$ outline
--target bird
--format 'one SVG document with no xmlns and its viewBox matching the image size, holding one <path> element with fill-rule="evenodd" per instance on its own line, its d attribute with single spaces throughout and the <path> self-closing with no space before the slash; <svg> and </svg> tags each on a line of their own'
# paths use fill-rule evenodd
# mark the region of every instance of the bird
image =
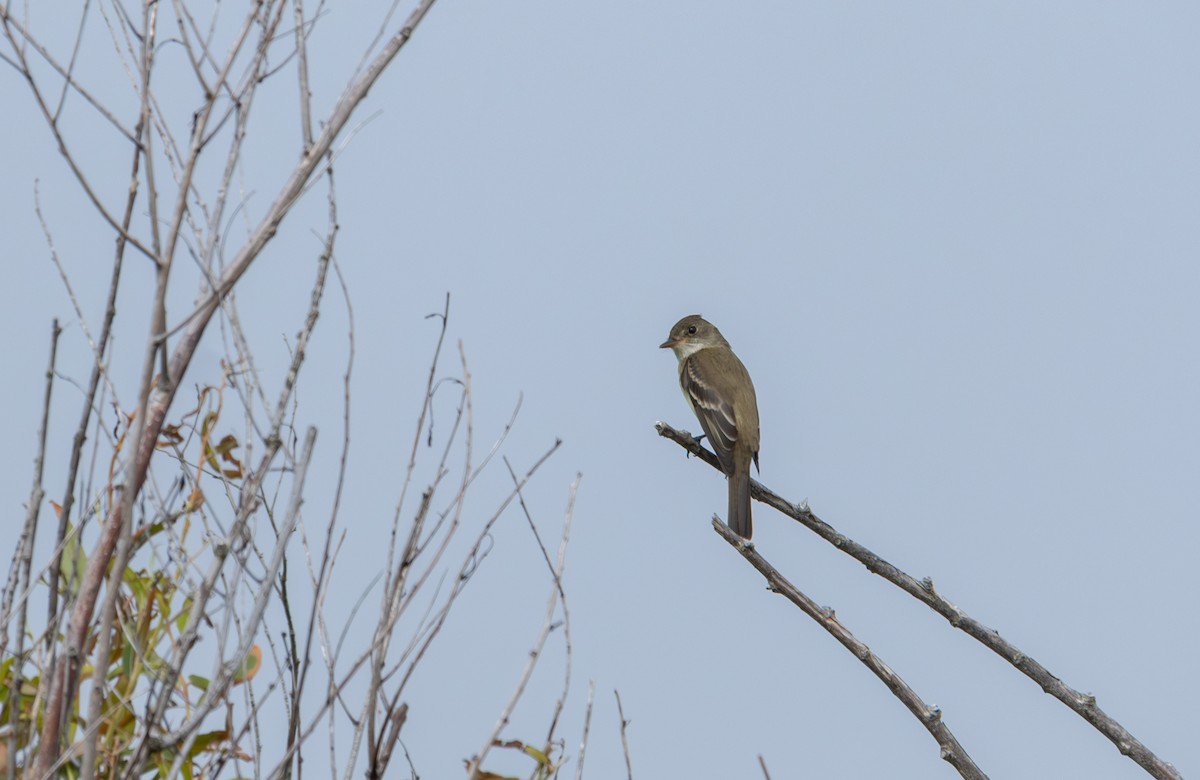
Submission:
<svg viewBox="0 0 1200 780">
<path fill-rule="evenodd" d="M 746 540 L 752 539 L 752 524 L 750 502 L 750 464 L 758 468 L 760 436 L 758 411 L 754 386 L 747 370 L 718 329 L 699 315 L 687 315 L 671 328 L 668 339 L 659 346 L 672 349 L 678 360 L 679 381 L 685 398 L 699 421 L 728 480 L 728 524 L 733 531 Z"/>
</svg>

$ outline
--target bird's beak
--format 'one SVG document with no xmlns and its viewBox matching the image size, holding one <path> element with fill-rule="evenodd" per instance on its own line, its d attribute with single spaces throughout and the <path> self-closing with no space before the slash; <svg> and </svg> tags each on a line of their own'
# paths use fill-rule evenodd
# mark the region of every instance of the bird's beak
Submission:
<svg viewBox="0 0 1200 780">
<path fill-rule="evenodd" d="M 659 345 L 659 348 L 672 348 L 681 343 L 682 339 L 669 339 L 663 343 Z"/>
</svg>

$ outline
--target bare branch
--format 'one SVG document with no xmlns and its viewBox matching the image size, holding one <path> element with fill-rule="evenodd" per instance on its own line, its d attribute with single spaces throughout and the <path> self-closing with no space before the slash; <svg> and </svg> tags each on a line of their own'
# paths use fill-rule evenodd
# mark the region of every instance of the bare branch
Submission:
<svg viewBox="0 0 1200 780">
<path fill-rule="evenodd" d="M 118 600 L 121 596 L 120 585 L 124 576 L 131 549 L 131 523 L 122 524 L 113 564 L 109 572 L 105 598 L 96 632 L 97 642 L 93 657 L 100 661 L 93 666 L 90 696 L 87 713 L 87 723 L 96 724 L 101 722 L 107 690 L 108 669 L 104 660 L 109 657 Z M 97 743 L 100 728 L 90 730 L 85 738 L 81 763 L 80 780 L 92 780 L 96 770 Z"/>
<path fill-rule="evenodd" d="M 0 7 L 0 23 L 6 27 L 6 37 L 14 48 L 24 51 L 24 44 L 30 45 L 49 66 L 64 79 L 64 85 L 68 85 L 89 103 L 114 129 L 128 140 L 136 144 L 137 134 L 122 126 L 118 119 L 107 107 L 88 92 L 72 75 L 72 70 L 62 66 L 38 40 L 29 35 L 28 31 L 11 13 L 6 4 Z M 28 64 L 22 55 L 19 61 L 4 57 L 7 62 L 24 77 L 29 80 L 30 76 L 26 71 Z M 59 114 L 57 110 L 51 117 L 56 121 Z M 73 59 L 77 49 L 72 49 Z"/>
<path fill-rule="evenodd" d="M 1094 695 L 1079 693 L 996 632 L 968 615 L 936 591 L 930 578 L 919 581 L 886 561 L 862 545 L 841 534 L 810 511 L 807 506 L 789 502 L 756 481 L 751 479 L 752 496 L 799 522 L 838 549 L 864 564 L 868 570 L 897 586 L 941 615 L 953 626 L 963 631 L 1000 656 L 1089 723 L 1115 744 L 1121 753 L 1128 756 L 1154 777 L 1164 780 L 1181 780 L 1182 776 L 1170 763 L 1163 761 L 1115 720 L 1098 707 Z M 660 421 L 655 427 L 660 436 L 670 439 L 715 468 L 721 470 L 714 455 L 704 448 L 686 431 L 679 431 Z"/>
<path fill-rule="evenodd" d="M 16 62 L 19 72 L 25 77 L 35 100 L 57 144 L 60 153 L 66 161 L 76 179 L 96 210 L 109 225 L 115 231 L 129 244 L 145 254 L 149 258 L 154 259 L 154 254 L 110 214 L 97 194 L 66 141 L 41 88 L 34 79 L 31 67 L 25 57 L 25 50 L 21 43 L 29 39 L 24 30 L 11 15 L 6 6 L 0 6 L 0 22 L 17 58 Z M 61 69 L 64 77 L 69 78 Z"/>
<path fill-rule="evenodd" d="M 83 316 L 90 290 L 73 285 L 38 204 L 45 233 L 91 351 L 89 384 L 62 374 L 85 398 L 74 442 L 49 578 L 35 576 L 30 552 L 41 492 L 31 498 L 29 519 L 3 596 L 4 648 L 13 629 L 19 651 L 8 675 L 16 684 L 8 755 L 11 773 L 44 780 L 61 773 L 134 779 L 153 767 L 161 774 L 221 776 L 221 769 L 260 776 L 276 748 L 261 735 L 259 719 L 272 695 L 289 720 L 286 754 L 273 773 L 300 776 L 303 745 L 322 718 L 329 715 L 331 768 L 353 773 L 356 761 L 334 761 L 334 708 L 371 740 L 370 768 L 383 772 L 392 758 L 408 713 L 405 688 L 436 639 L 452 607 L 490 555 L 493 528 L 510 504 L 519 499 L 538 544 L 543 544 L 521 490 L 560 444 L 555 442 L 481 521 L 457 572 L 442 565 L 470 516 L 465 495 L 508 437 L 512 420 L 479 461 L 474 447 L 470 377 L 461 343 L 462 378 L 438 379 L 437 357 L 446 334 L 446 309 L 397 512 L 376 633 L 367 649 L 345 666 L 325 624 L 325 603 L 343 534 L 336 528 L 349 459 L 353 313 L 345 378 L 341 467 L 321 553 L 309 548 L 299 507 L 316 431 L 298 443 L 296 381 L 309 344 L 338 228 L 332 162 L 355 135 L 349 119 L 432 7 L 434 0 L 395 0 L 361 63 L 326 116 L 312 117 L 310 36 L 325 1 L 262 0 L 231 11 L 228 5 L 195 6 L 183 0 L 135 5 L 85 1 L 57 61 L 30 33 L 12 4 L 0 2 L 1 58 L 25 78 L 37 107 L 79 185 L 117 240 L 107 306 L 96 340 Z M 328 187 L 329 221 L 310 311 L 277 398 L 268 398 L 235 297 L 239 281 L 270 242 L 297 201 L 317 186 Z M 266 209 L 251 221 L 243 155 L 258 87 L 280 73 L 296 79 L 300 94 L 301 154 Z M 136 371 L 137 395 L 123 404 L 109 375 L 112 332 L 125 252 L 131 246 L 154 261 L 154 293 L 140 299 L 150 322 Z M 553 581 L 543 627 L 502 722 L 506 722 L 552 632 L 561 626 L 568 661 L 543 752 L 563 748 L 556 731 L 571 685 L 571 621 L 561 580 L 578 478 L 572 488 L 556 564 L 541 546 Z M 75 95 L 94 105 L 130 144 L 129 182 L 88 180 L 93 148 L 74 142 Z M 97 31 L 110 37 L 116 66 L 124 71 L 129 132 L 81 86 L 92 76 L 87 43 Z M 419 447 L 434 440 L 433 411 L 438 388 L 462 388 L 450 425 L 437 419 L 444 450 L 420 465 L 436 469 L 417 506 L 403 509 Z M 215 314 L 225 351 L 220 378 L 196 381 L 195 408 L 172 411 L 196 350 Z M 287 541 L 298 530 L 314 594 L 306 627 L 291 600 L 298 579 L 287 577 Z M 43 656 L 26 658 L 24 612 L 30 593 L 46 586 L 50 601 L 46 624 L 32 630 Z M 168 319 L 168 302 L 180 299 L 181 273 L 198 282 L 197 302 Z M 366 679 L 368 716 L 355 719 L 346 685 Z M 248 652 L 260 664 L 265 651 L 274 677 L 237 676 Z M 323 702 L 304 701 L 314 664 L 324 664 Z M 21 686 L 21 664 L 40 670 L 33 702 Z M 221 398 L 229 400 L 246 432 L 228 431 Z M 250 534 L 254 519 L 266 516 L 276 537 Z M 414 625 L 412 636 L 392 640 L 400 617 Z M 208 676 L 191 668 L 200 656 L 216 659 Z M 167 86 L 164 72 L 185 82 Z M 208 652 L 192 651 L 202 636 Z"/>
<path fill-rule="evenodd" d="M 942 758 L 948 762 L 967 780 L 986 780 L 986 776 L 968 755 L 943 721 L 940 710 L 928 706 L 894 671 L 838 621 L 832 609 L 820 607 L 785 578 L 757 552 L 753 544 L 747 542 L 731 530 L 714 515 L 713 524 L 716 531 L 766 578 L 770 591 L 783 595 L 834 637 L 879 678 L 931 734 L 940 746 Z"/>
<path fill-rule="evenodd" d="M 582 780 L 586 749 L 588 744 L 591 717 L 593 708 L 595 685 L 594 680 L 589 680 L 588 693 L 583 730 L 580 746 L 578 761 L 576 767 L 575 780 Z"/>
<path fill-rule="evenodd" d="M 298 83 L 300 98 L 300 112 L 302 135 L 305 148 L 311 146 L 313 141 L 312 133 L 311 96 L 308 73 L 307 44 L 308 31 L 304 18 L 304 12 L 302 0 L 293 0 L 294 18 L 298 76 Z"/>
</svg>

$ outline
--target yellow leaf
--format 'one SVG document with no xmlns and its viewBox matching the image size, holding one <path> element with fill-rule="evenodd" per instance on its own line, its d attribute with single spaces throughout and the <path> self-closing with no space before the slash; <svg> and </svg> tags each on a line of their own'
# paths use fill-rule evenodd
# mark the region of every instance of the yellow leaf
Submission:
<svg viewBox="0 0 1200 780">
<path fill-rule="evenodd" d="M 186 501 L 185 508 L 188 511 L 194 511 L 205 503 L 205 497 L 198 484 L 191 493 Z"/>
<path fill-rule="evenodd" d="M 239 670 L 234 678 L 234 683 L 237 684 L 250 680 L 257 674 L 261 667 L 262 661 L 262 649 L 256 644 L 251 647 Z"/>
</svg>

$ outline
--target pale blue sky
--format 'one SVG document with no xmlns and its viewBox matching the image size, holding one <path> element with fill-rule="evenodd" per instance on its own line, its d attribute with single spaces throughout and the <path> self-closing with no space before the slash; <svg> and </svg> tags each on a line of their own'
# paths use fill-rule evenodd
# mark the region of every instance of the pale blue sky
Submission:
<svg viewBox="0 0 1200 780">
<path fill-rule="evenodd" d="M 654 433 L 656 419 L 697 431 L 676 384 L 674 356 L 656 348 L 678 317 L 699 311 L 722 329 L 756 380 L 762 423 L 762 480 L 916 577 L 932 576 L 942 593 L 1080 689 L 1186 776 L 1200 771 L 1197 574 L 1200 449 L 1200 144 L 1200 9 L 1189 3 L 686 3 L 445 2 L 438 5 L 371 96 L 338 165 L 339 255 L 354 304 L 357 333 L 351 473 L 342 511 L 350 530 L 335 599 L 349 604 L 375 575 L 435 331 L 423 318 L 452 293 L 451 337 L 463 340 L 473 373 L 479 446 L 490 444 L 522 392 L 525 404 L 506 453 L 524 469 L 558 436 L 566 442 L 526 494 L 547 529 L 557 525 L 574 472 L 583 471 L 565 579 L 574 629 L 574 687 L 561 731 L 576 756 L 588 678 L 598 687 L 585 777 L 623 775 L 613 689 L 622 691 L 635 777 L 756 778 L 760 752 L 775 777 L 953 778 L 925 731 L 860 663 L 778 596 L 708 526 L 712 512 L 724 512 L 724 481 Z M 755 504 L 756 546 L 802 590 L 829 607 L 943 715 L 971 755 L 993 778 L 1144 778 L 1109 742 L 1004 662 L 791 521 Z M 10 284 L 0 293 L 6 367 L 2 497 L 16 529 L 27 494 L 50 317 L 67 322 L 60 366 L 82 382 L 88 355 L 32 211 L 35 177 L 60 251 L 95 328 L 102 305 L 112 241 L 79 199 L 21 81 L 0 69 L 0 131 L 12 151 L 0 177 Z M 497 529 L 495 550 L 413 687 L 405 740 L 422 777 L 456 777 L 506 702 L 543 614 L 545 572 L 515 511 Z M 239 300 L 267 372 L 278 371 L 307 299 L 325 204 L 305 202 L 245 280 Z M 330 294 L 299 395 L 302 421 L 322 428 L 306 514 L 316 526 L 329 505 L 338 449 L 346 315 Z M 267 99 L 247 164 L 248 214 L 260 215 L 298 152 L 293 93 Z M 375 27 L 365 8 L 334 4 L 313 36 L 317 104 L 328 109 Z M 550 651 L 505 736 L 538 742 L 560 685 L 557 649 Z M 139 355 L 149 267 L 134 257 L 122 303 L 131 317 L 117 344 Z M 61 384 L 47 484 L 58 495 L 79 397 Z M 112 164 L 106 198 L 123 196 L 125 151 L 107 162 L 97 145 L 96 177 Z M 186 381 L 212 379 L 220 342 L 210 342 Z M 505 489 L 503 468 L 481 485 L 480 513 Z M 132 398 L 137 358 L 113 368 Z M 175 291 L 181 313 L 195 289 Z"/>
</svg>

